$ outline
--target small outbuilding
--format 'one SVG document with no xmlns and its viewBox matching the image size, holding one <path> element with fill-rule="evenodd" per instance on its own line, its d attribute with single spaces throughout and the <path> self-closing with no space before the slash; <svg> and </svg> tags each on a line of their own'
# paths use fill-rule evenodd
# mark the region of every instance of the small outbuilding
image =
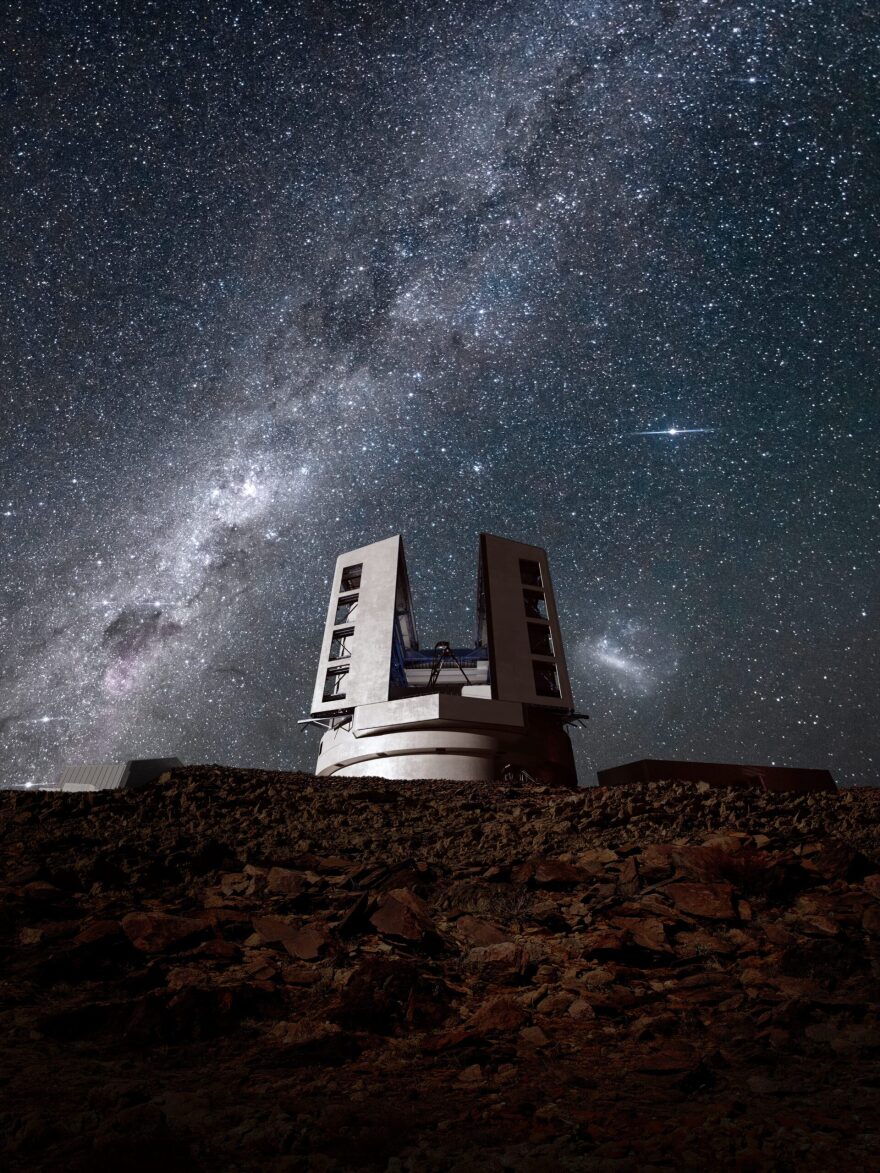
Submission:
<svg viewBox="0 0 880 1173">
<path fill-rule="evenodd" d="M 163 773 L 183 764 L 177 757 L 140 759 L 109 763 L 96 763 L 65 767 L 60 776 L 57 789 L 68 792 L 82 792 L 123 789 L 137 789 L 152 783 Z"/>
</svg>

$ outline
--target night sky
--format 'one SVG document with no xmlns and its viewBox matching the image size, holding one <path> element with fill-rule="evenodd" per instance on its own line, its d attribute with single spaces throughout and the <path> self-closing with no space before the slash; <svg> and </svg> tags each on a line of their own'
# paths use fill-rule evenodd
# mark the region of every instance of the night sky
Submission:
<svg viewBox="0 0 880 1173">
<path fill-rule="evenodd" d="M 545 0 L 283 4 L 34 3 L 7 4 L 3 32 L 0 258 L 0 754 L 3 782 L 52 781 L 63 763 L 177 753 L 183 760 L 311 769 L 317 741 L 295 724 L 307 714 L 335 556 L 398 531 L 404 535 L 422 645 L 472 642 L 478 532 L 485 530 L 548 548 L 577 705 L 592 721 L 575 736 L 582 784 L 601 767 L 650 755 L 830 767 L 841 783 L 878 780 L 878 272 L 880 11 L 872 0 L 790 0 L 784 3 Z"/>
</svg>

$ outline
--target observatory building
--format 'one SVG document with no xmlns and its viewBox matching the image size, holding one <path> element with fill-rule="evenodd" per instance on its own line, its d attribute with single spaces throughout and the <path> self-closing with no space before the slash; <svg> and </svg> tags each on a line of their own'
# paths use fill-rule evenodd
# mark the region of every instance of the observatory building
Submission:
<svg viewBox="0 0 880 1173">
<path fill-rule="evenodd" d="M 576 721 L 546 552 L 541 548 L 487 534 L 480 535 L 475 646 L 455 649 L 443 640 L 422 651 L 419 646 L 402 541 L 399 535 L 341 554 L 336 564 L 309 723 L 324 727 L 316 770 L 317 775 L 377 776 L 393 779 L 487 780 L 528 776 L 547 783 L 577 786 L 576 771 L 566 725 Z"/>
</svg>

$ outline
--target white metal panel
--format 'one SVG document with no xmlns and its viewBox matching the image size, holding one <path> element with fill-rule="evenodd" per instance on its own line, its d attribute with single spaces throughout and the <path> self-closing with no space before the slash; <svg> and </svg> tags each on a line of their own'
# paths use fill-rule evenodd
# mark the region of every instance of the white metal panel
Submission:
<svg viewBox="0 0 880 1173">
<path fill-rule="evenodd" d="M 428 725 L 522 728 L 524 724 L 523 712 L 520 704 L 447 694 L 431 693 L 365 706 L 359 706 L 354 714 L 351 733 L 356 738 L 371 735 L 383 730 L 396 730 Z"/>
</svg>

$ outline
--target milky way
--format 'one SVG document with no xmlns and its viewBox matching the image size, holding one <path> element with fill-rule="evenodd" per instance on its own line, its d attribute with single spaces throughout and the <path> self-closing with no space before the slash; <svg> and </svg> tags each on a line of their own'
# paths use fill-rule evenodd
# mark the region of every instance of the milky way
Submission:
<svg viewBox="0 0 880 1173">
<path fill-rule="evenodd" d="M 295 726 L 308 707 L 333 560 L 340 550 L 403 532 L 423 644 L 472 640 L 477 532 L 486 530 L 548 547 L 578 706 L 593 718 L 576 736 L 583 783 L 600 767 L 649 755 L 829 766 L 841 782 L 876 780 L 878 663 L 877 134 L 880 16 L 872 3 L 522 2 L 353 3 L 249 5 L 15 5 L 7 9 L 0 268 L 2 382 L 0 732 L 4 781 L 52 780 L 63 762 L 175 753 L 185 760 L 309 768 L 316 748 Z"/>
</svg>

